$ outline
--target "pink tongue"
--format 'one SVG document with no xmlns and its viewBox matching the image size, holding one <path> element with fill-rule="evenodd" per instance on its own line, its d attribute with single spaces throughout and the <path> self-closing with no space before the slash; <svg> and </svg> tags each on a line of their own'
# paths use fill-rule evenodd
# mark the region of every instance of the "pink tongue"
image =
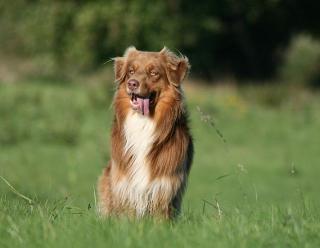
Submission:
<svg viewBox="0 0 320 248">
<path fill-rule="evenodd" d="M 137 100 L 140 112 L 144 115 L 148 115 L 149 113 L 149 104 L 150 100 L 148 98 L 142 99 L 144 98 L 139 98 L 138 96 Z"/>
</svg>

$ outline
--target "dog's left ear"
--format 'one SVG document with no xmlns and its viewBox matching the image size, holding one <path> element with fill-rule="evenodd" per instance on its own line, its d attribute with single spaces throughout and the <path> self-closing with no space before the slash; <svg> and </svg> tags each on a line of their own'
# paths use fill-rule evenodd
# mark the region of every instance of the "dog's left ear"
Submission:
<svg viewBox="0 0 320 248">
<path fill-rule="evenodd" d="M 182 55 L 178 56 L 165 47 L 160 51 L 160 53 L 165 61 L 166 68 L 166 72 L 169 82 L 175 86 L 177 86 L 182 83 L 182 82 L 188 73 L 190 69 L 191 65 L 190 67 L 189 61 L 187 57 Z"/>
</svg>

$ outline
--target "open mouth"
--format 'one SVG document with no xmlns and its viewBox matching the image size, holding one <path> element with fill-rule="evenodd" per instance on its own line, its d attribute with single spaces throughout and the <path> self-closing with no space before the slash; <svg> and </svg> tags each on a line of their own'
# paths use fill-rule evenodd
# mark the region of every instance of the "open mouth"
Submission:
<svg viewBox="0 0 320 248">
<path fill-rule="evenodd" d="M 154 103 L 155 93 L 151 93 L 151 94 L 145 97 L 139 95 L 134 93 L 131 93 L 131 100 L 130 102 L 133 109 L 139 112 L 143 115 L 149 115 L 150 111 L 150 106 Z"/>
</svg>

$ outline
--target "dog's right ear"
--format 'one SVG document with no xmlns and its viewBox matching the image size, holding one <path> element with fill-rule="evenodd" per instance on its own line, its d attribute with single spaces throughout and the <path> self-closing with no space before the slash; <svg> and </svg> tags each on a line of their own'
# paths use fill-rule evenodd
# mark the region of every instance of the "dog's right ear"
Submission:
<svg viewBox="0 0 320 248">
<path fill-rule="evenodd" d="M 114 61 L 114 66 L 115 80 L 116 82 L 120 82 L 124 80 L 126 73 L 125 65 L 126 63 L 126 58 L 124 57 L 117 57 L 113 59 Z"/>
<path fill-rule="evenodd" d="M 133 46 L 131 46 L 126 49 L 124 54 L 123 57 L 117 57 L 113 59 L 114 63 L 114 67 L 115 79 L 116 82 L 122 82 L 124 79 L 126 75 L 127 68 L 127 60 L 128 56 L 137 52 L 137 49 Z"/>
</svg>

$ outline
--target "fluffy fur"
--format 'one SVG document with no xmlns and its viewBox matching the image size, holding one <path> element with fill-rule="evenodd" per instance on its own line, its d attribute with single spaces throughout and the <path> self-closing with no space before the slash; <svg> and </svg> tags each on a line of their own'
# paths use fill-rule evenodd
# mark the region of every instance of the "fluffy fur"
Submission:
<svg viewBox="0 0 320 248">
<path fill-rule="evenodd" d="M 122 57 L 115 58 L 115 77 L 118 85 L 114 100 L 114 108 L 115 114 L 111 137 L 111 160 L 103 172 L 98 183 L 99 201 L 99 210 L 102 215 L 126 215 L 140 217 L 148 215 L 172 218 L 179 212 L 183 195 L 191 165 L 193 154 L 193 147 L 192 140 L 188 127 L 187 114 L 184 104 L 181 83 L 187 74 L 190 67 L 187 57 L 177 56 L 166 48 L 158 52 L 141 52 L 130 46 Z M 150 102 L 150 112 L 147 116 L 133 108 L 132 101 L 135 96 L 144 99 L 148 98 Z M 139 87 L 132 89 L 128 86 L 131 79 L 139 83 Z"/>
</svg>

